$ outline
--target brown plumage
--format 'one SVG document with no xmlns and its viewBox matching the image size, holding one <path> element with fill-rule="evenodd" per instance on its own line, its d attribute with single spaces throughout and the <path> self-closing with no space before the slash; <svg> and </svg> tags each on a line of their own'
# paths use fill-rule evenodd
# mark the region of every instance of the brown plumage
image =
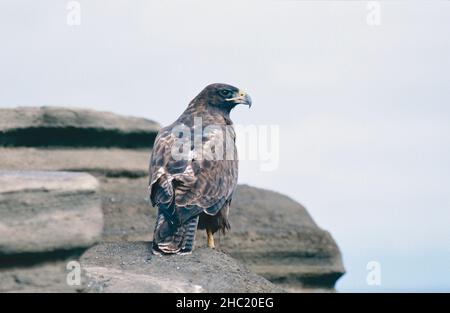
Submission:
<svg viewBox="0 0 450 313">
<path fill-rule="evenodd" d="M 206 229 L 208 237 L 208 246 L 214 247 L 213 234 L 220 230 L 225 233 L 230 227 L 228 220 L 229 206 L 237 183 L 238 173 L 238 163 L 235 142 L 235 134 L 229 114 L 234 107 L 239 104 L 251 105 L 250 97 L 235 87 L 224 84 L 213 84 L 208 86 L 190 102 L 188 107 L 174 123 L 160 130 L 155 140 L 150 163 L 150 200 L 158 209 L 153 241 L 153 252 L 161 254 L 188 253 L 192 251 L 197 228 Z"/>
</svg>

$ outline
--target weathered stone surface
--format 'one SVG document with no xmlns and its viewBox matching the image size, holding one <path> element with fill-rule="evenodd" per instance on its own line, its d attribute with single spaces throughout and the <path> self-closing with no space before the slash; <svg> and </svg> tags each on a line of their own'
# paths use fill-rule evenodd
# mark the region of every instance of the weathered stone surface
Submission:
<svg viewBox="0 0 450 313">
<path fill-rule="evenodd" d="M 222 246 L 224 251 L 248 265 L 250 269 L 272 281 L 288 287 L 306 287 L 333 288 L 337 279 L 345 272 L 339 248 L 329 233 L 319 228 L 303 206 L 286 196 L 279 193 L 245 185 L 240 185 L 237 189 L 233 202 L 230 217 L 232 231 L 229 235 L 222 238 Z"/>
<path fill-rule="evenodd" d="M 80 275 L 80 283 L 79 285 L 71 283 L 75 280 L 70 280 L 71 284 L 67 284 L 67 278 L 72 268 L 67 269 L 68 263 L 74 259 L 58 260 L 59 259 L 54 260 L 50 259 L 43 262 L 21 266 L 0 267 L 0 292 L 18 292 L 35 293 L 50 292 L 54 293 L 59 292 L 69 293 L 78 292 L 84 290 L 83 282 L 86 281 L 81 270 Z"/>
<path fill-rule="evenodd" d="M 151 241 L 156 210 L 148 205 L 147 175 L 150 150 L 159 125 L 151 121 L 118 116 L 108 113 L 76 109 L 54 108 L 19 108 L 0 111 L 0 168 L 11 170 L 41 170 L 86 171 L 97 176 L 101 183 L 98 194 L 103 199 L 104 225 L 103 241 Z M 240 185 L 233 201 L 230 217 L 232 231 L 225 237 L 216 235 L 218 248 L 246 264 L 252 270 L 289 290 L 302 291 L 309 287 L 315 291 L 331 287 L 344 271 L 340 251 L 329 233 L 319 228 L 301 205 L 285 196 L 270 191 Z M 23 193 L 15 199 L 18 209 L 32 203 L 37 191 Z M 48 233 L 43 242 L 35 243 L 39 250 L 53 249 L 53 238 Z M 46 203 L 42 202 L 37 208 L 58 207 L 56 199 Z M 197 249 L 205 245 L 204 234 L 197 234 Z M 18 234 L 18 237 L 32 237 L 37 227 L 27 229 L 27 234 Z M 61 205 L 61 212 L 72 209 Z M 0 210 L 0 228 L 4 219 Z M 74 245 L 67 239 L 69 250 Z M 0 237 L 0 255 L 2 252 L 2 242 Z M 33 249 L 28 246 L 24 251 Z M 85 200 L 70 200 L 76 202 Z"/>
<path fill-rule="evenodd" d="M 233 200 L 230 214 L 231 232 L 225 236 L 216 235 L 216 247 L 248 265 L 250 269 L 287 289 L 298 290 L 302 288 L 333 288 L 335 281 L 345 272 L 339 249 L 329 233 L 319 228 L 301 205 L 289 198 L 278 193 L 248 186 L 239 185 Z M 147 204 L 147 179 L 101 179 L 103 206 L 105 217 L 104 239 L 122 241 L 151 240 L 154 224 L 156 210 Z M 205 233 L 198 232 L 195 247 L 206 247 Z"/>
<path fill-rule="evenodd" d="M 92 246 L 101 236 L 103 225 L 103 217 L 98 189 L 98 182 L 92 175 L 81 173 L 57 172 L 32 172 L 0 171 L 0 255 L 8 255 L 47 252 L 58 250 L 67 250 Z"/>
<path fill-rule="evenodd" d="M 108 148 L 81 148 L 77 149 L 73 148 L 56 149 L 50 148 L 31 148 L 27 147 L 5 148 L 0 148 L 0 155 L 1 161 L 0 168 L 11 170 L 20 170 L 33 171 L 37 170 L 56 171 L 69 171 L 88 172 L 97 176 L 118 177 L 143 177 L 148 175 L 148 169 L 150 149 L 142 149 L 134 150 L 130 149 Z"/>
<path fill-rule="evenodd" d="M 283 292 L 281 289 L 260 276 L 251 272 L 244 266 L 230 257 L 220 252 L 207 248 L 200 248 L 190 255 L 155 256 L 151 254 L 151 242 L 138 242 L 132 243 L 123 242 L 119 243 L 106 243 L 95 246 L 88 250 L 82 257 L 80 261 L 84 272 L 87 278 L 87 291 L 94 292 L 185 292 L 189 293 L 200 292 Z"/>
<path fill-rule="evenodd" d="M 159 127 L 157 123 L 143 118 L 127 117 L 107 112 L 100 112 L 86 109 L 55 107 L 22 107 L 13 109 L 0 109 L 0 146 L 49 146 L 84 147 L 88 146 L 121 147 L 133 148 L 140 147 L 151 147 Z"/>
</svg>

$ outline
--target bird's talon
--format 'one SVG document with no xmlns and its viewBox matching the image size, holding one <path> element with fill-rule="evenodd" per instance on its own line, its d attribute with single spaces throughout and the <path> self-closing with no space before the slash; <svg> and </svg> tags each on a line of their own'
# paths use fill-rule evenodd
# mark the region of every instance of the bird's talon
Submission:
<svg viewBox="0 0 450 313">
<path fill-rule="evenodd" d="M 213 234 L 211 230 L 207 229 L 207 244 L 209 248 L 215 249 L 214 239 Z"/>
</svg>

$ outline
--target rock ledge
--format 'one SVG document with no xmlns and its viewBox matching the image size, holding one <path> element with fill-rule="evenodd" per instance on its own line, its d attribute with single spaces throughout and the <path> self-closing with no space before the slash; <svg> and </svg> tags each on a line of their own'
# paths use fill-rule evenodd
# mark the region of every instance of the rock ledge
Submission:
<svg viewBox="0 0 450 313">
<path fill-rule="evenodd" d="M 87 278 L 87 286 L 85 291 L 90 292 L 183 292 L 191 293 L 208 292 L 218 293 L 229 292 L 284 292 L 279 288 L 262 277 L 249 271 L 246 267 L 223 253 L 207 248 L 199 248 L 189 255 L 157 256 L 151 254 L 151 242 L 121 242 L 119 243 L 105 243 L 92 247 L 80 259 L 83 271 Z"/>
<path fill-rule="evenodd" d="M 151 146 L 160 127 L 158 123 L 142 118 L 121 116 L 110 112 L 101 112 L 85 109 L 57 107 L 21 107 L 13 109 L 0 109 L 0 146 L 45 147 L 61 146 L 68 147 L 114 147 L 137 148 L 147 148 Z"/>
<path fill-rule="evenodd" d="M 103 226 L 103 216 L 98 189 L 99 185 L 96 178 L 86 173 L 52 172 L 34 172 L 0 171 L 0 256 L 30 253 L 38 253 L 89 247 L 100 239 Z"/>
</svg>

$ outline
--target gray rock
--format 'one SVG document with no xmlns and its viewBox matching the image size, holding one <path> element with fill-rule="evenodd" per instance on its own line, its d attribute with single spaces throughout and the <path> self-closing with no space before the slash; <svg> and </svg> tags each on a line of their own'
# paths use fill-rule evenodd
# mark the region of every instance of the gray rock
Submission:
<svg viewBox="0 0 450 313">
<path fill-rule="evenodd" d="M 53 170 L 86 171 L 96 175 L 101 182 L 100 187 L 105 225 L 102 240 L 124 241 L 151 240 L 156 210 L 148 205 L 147 172 L 151 145 L 159 125 L 147 120 L 122 117 L 109 113 L 75 109 L 55 108 L 19 108 L 0 110 L 0 154 L 2 158 L 1 168 L 15 170 Z M 339 249 L 329 233 L 319 228 L 303 206 L 283 195 L 266 190 L 245 186 L 239 186 L 232 205 L 230 220 L 232 228 L 229 234 L 216 239 L 218 248 L 247 264 L 252 270 L 289 290 L 296 290 L 333 288 L 335 281 L 345 272 Z M 205 246 L 204 234 L 198 233 L 197 238 L 197 248 Z"/>
<path fill-rule="evenodd" d="M 57 292 L 71 293 L 83 291 L 85 287 L 82 283 L 86 281 L 81 270 L 80 275 L 80 282 L 79 286 L 75 280 L 69 280 L 72 284 L 67 284 L 67 279 L 71 272 L 72 268 L 66 268 L 70 261 L 76 260 L 76 258 L 72 259 L 70 258 L 65 260 L 47 260 L 43 262 L 39 262 L 34 264 L 28 264 L 25 266 L 14 266 L 8 267 L 0 266 L 0 292 L 24 292 L 28 293 Z"/>
<path fill-rule="evenodd" d="M 295 290 L 306 289 L 332 289 L 336 281 L 345 271 L 338 246 L 329 233 L 319 228 L 303 206 L 282 194 L 244 185 L 239 185 L 232 203 L 230 214 L 231 231 L 224 237 L 216 233 L 216 244 L 217 248 L 243 262 L 253 271 L 280 285 L 285 289 Z M 148 205 L 147 194 L 147 179 L 121 179 L 102 179 L 101 190 L 105 220 L 104 239 L 110 241 L 124 241 L 151 240 L 156 210 Z M 206 247 L 206 235 L 202 232 L 197 232 L 196 247 Z"/>
<path fill-rule="evenodd" d="M 0 109 L 0 146 L 31 146 L 35 147 L 46 146 L 84 147 L 88 146 L 123 147 L 131 148 L 144 147 L 151 147 L 160 125 L 155 122 L 142 118 L 120 116 L 109 112 L 101 112 L 83 109 L 56 107 L 24 107 L 12 109 Z"/>
<path fill-rule="evenodd" d="M 103 217 L 98 189 L 98 181 L 90 174 L 61 172 L 28 172 L 0 171 L 0 255 L 9 255 L 48 252 L 60 250 L 67 250 L 88 247 L 95 243 L 101 236 L 103 225 Z"/>
<path fill-rule="evenodd" d="M 232 228 L 230 234 L 221 238 L 221 245 L 222 249 L 237 259 L 248 265 L 250 269 L 272 281 L 278 283 L 287 288 L 334 288 L 335 283 L 345 272 L 340 251 L 336 243 L 328 232 L 319 228 L 303 206 L 286 196 L 279 193 L 245 185 L 240 185 L 237 189 L 232 205 L 230 216 L 230 223 Z"/>
<path fill-rule="evenodd" d="M 95 246 L 88 250 L 81 258 L 81 265 L 87 280 L 84 284 L 88 286 L 85 291 L 92 292 L 171 292 L 184 293 L 213 292 L 217 293 L 228 292 L 282 292 L 282 290 L 265 279 L 251 272 L 243 265 L 223 253 L 206 248 L 200 248 L 190 255 L 156 256 L 151 254 L 151 242 L 142 242 L 130 243 L 123 242 L 119 243 L 106 243 Z"/>
<path fill-rule="evenodd" d="M 97 176 L 116 177 L 130 177 L 132 178 L 148 176 L 148 169 L 150 149 L 139 149 L 101 148 L 71 148 L 57 149 L 26 147 L 0 147 L 1 163 L 2 168 L 10 170 L 21 170 L 32 171 L 36 170 L 55 171 L 67 171 L 88 172 Z"/>
</svg>

